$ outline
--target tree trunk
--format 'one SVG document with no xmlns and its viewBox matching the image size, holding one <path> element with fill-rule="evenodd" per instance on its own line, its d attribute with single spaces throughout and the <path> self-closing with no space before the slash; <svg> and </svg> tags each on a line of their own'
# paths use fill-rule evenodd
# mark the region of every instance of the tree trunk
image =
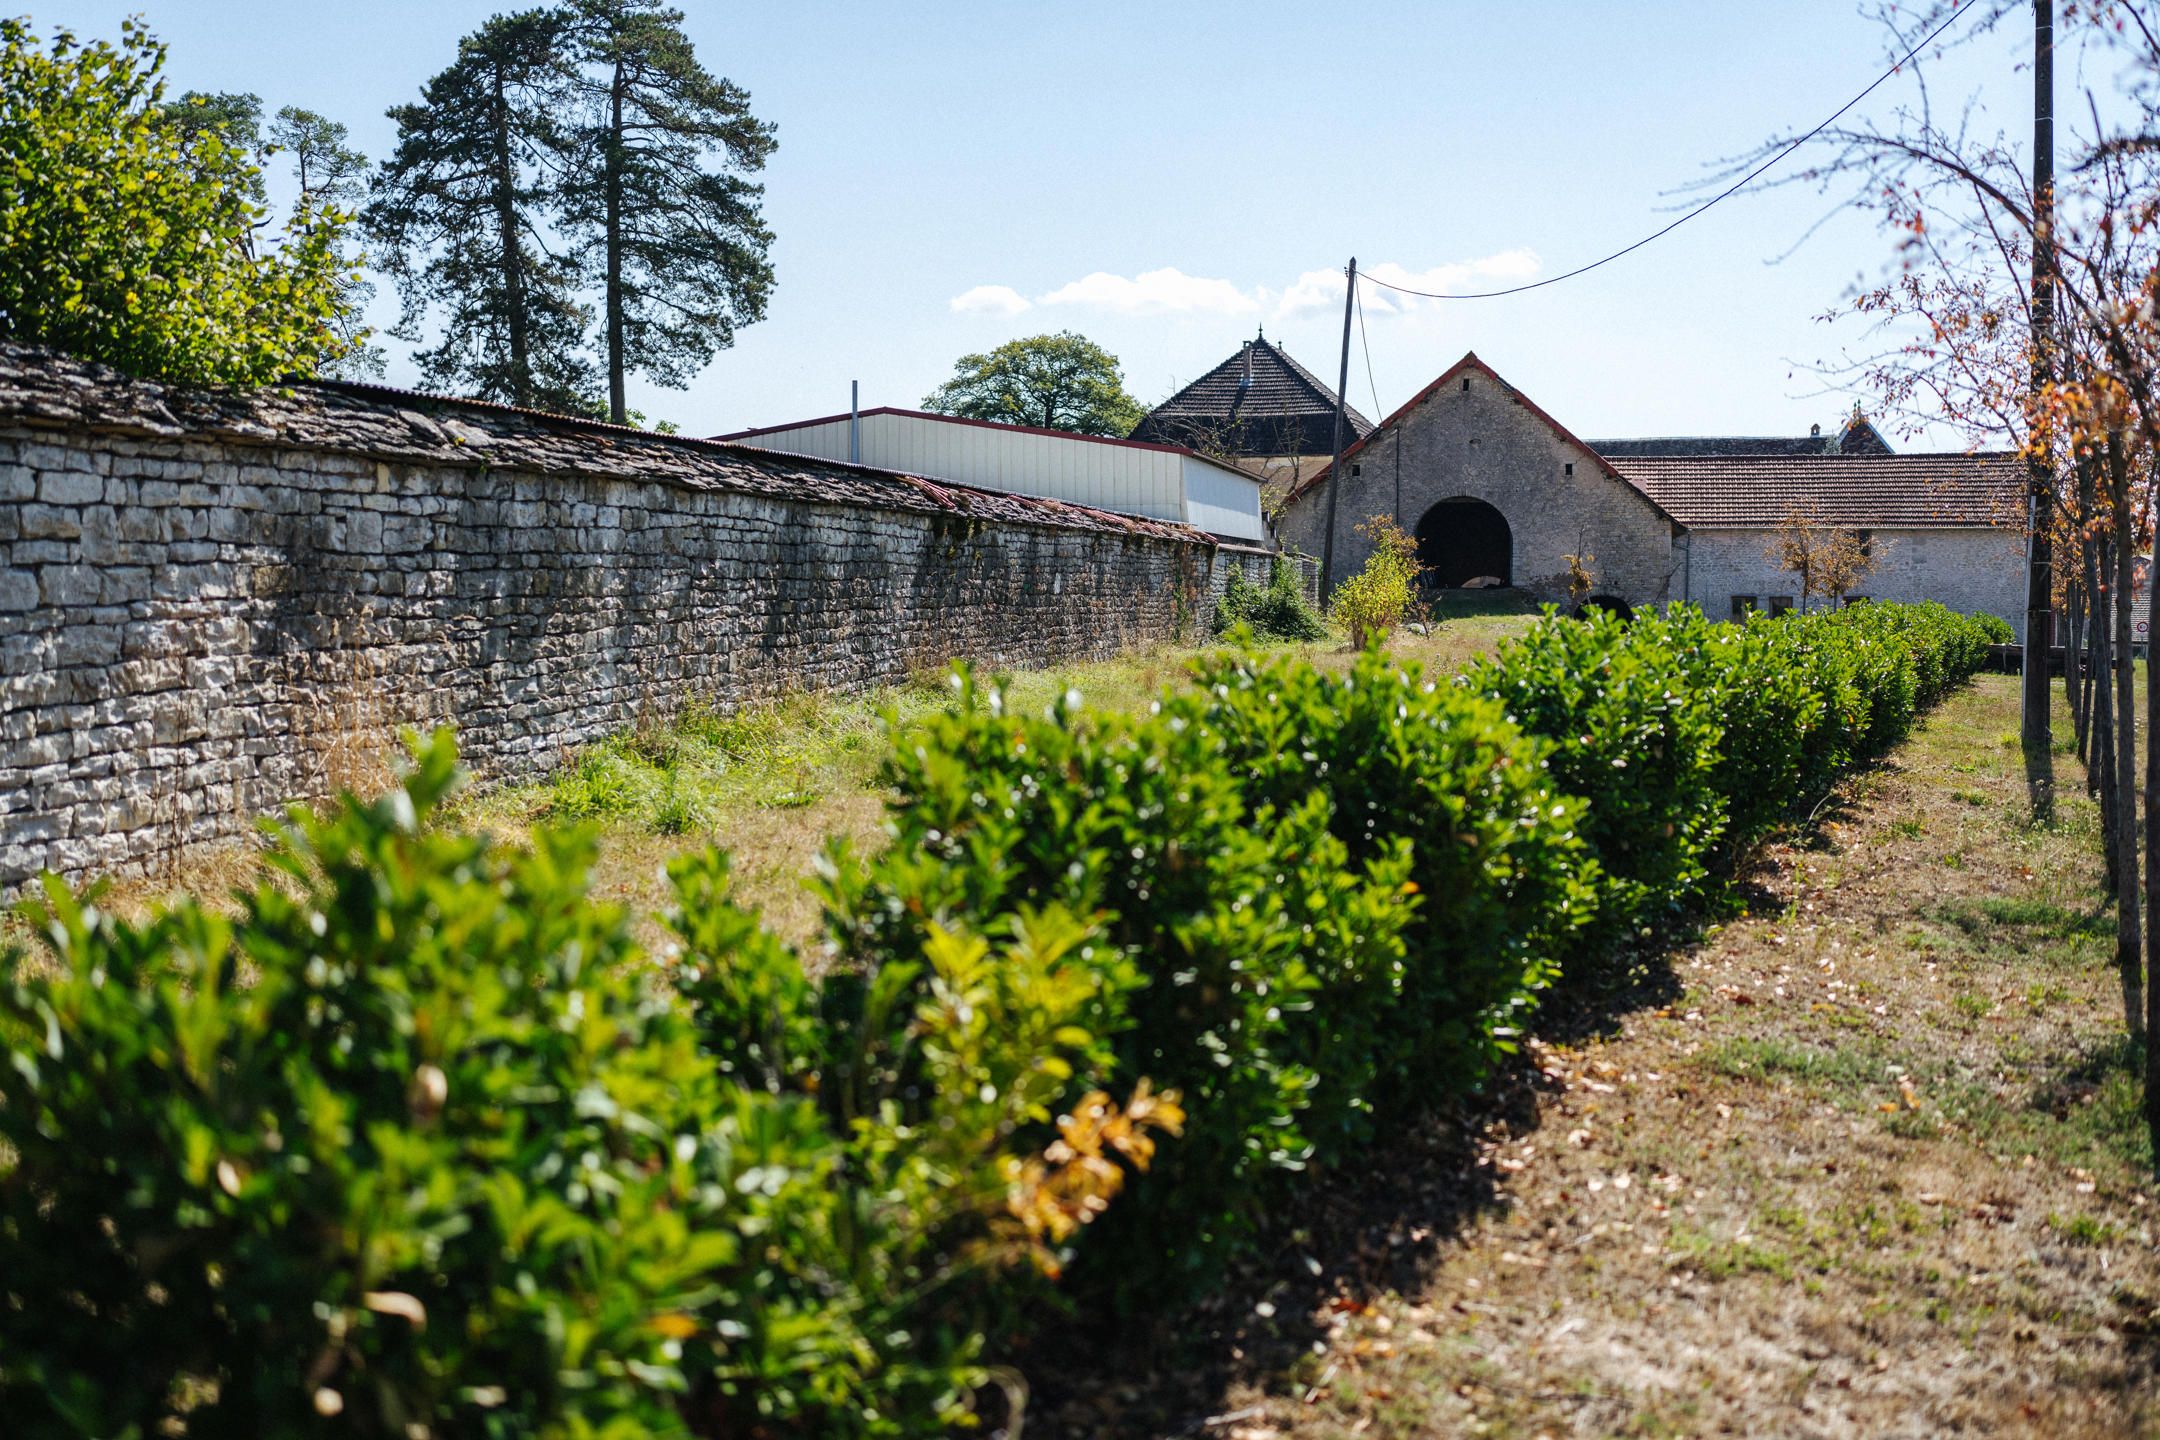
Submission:
<svg viewBox="0 0 2160 1440">
<path fill-rule="evenodd" d="M 516 206 L 516 174 L 511 152 L 511 118 L 500 65 L 493 74 L 495 172 L 493 182 L 505 292 L 506 321 L 511 353 L 511 387 L 514 403 L 528 405 L 533 399 L 523 264 L 523 252 Z"/>
<path fill-rule="evenodd" d="M 2154 787 L 2160 779 L 2160 673 L 2156 673 L 2155 659 L 2160 650 L 2149 637 L 2146 673 L 2146 749 L 2144 836 L 2145 912 L 2148 953 L 2160 955 L 2160 803 Z M 2147 1004 L 2144 1087 L 2144 1109 L 2155 1156 L 2160 1156 L 2160 1046 L 2152 1038 L 2160 1033 L 2160 983 L 2146 987 Z M 2150 586 L 2148 597 L 2148 636 L 2155 634 L 2155 606 L 2160 603 L 2160 582 Z"/>
<path fill-rule="evenodd" d="M 2065 645 L 2066 684 L 2075 663 L 2078 724 L 2078 753 L 2088 775 L 2088 789 L 2095 763 L 2090 749 L 2093 714 L 2093 689 L 2096 683 L 2099 617 L 2105 613 L 2101 601 L 2103 590 L 2096 554 L 2097 541 L 2090 536 L 2089 525 L 2096 508 L 2096 484 L 2093 459 L 2089 451 L 2076 457 L 2079 535 L 2079 571 L 2071 579 L 2079 592 L 2080 622 L 2076 638 L 2081 648 Z"/>
<path fill-rule="evenodd" d="M 625 384 L 625 337 L 623 287 L 623 215 L 624 95 L 627 79 L 623 61 L 619 53 L 614 64 L 610 97 L 610 120 L 605 142 L 605 181 L 606 310 L 610 419 L 618 425 L 627 423 Z"/>
<path fill-rule="evenodd" d="M 2134 1035 L 2144 1034 L 2144 1003 L 2139 915 L 2135 700 L 2132 655 L 2135 532 L 2126 452 L 2120 435 L 2109 435 L 2107 447 L 2109 491 L 2116 533 L 2111 547 L 2114 563 L 2111 588 L 2113 633 L 2110 648 L 2115 663 L 2109 677 L 2114 682 L 2115 742 L 2113 823 L 2118 861 L 2118 912 L 2117 963 L 2121 972 L 2129 1031 Z"/>
<path fill-rule="evenodd" d="M 2074 577 L 2067 588 L 2064 615 L 2065 641 L 2064 683 L 2065 699 L 2071 713 L 2077 753 L 2082 763 L 2089 763 L 2087 746 L 2089 713 L 2085 702 L 2083 649 L 2087 636 L 2083 577 Z"/>
</svg>

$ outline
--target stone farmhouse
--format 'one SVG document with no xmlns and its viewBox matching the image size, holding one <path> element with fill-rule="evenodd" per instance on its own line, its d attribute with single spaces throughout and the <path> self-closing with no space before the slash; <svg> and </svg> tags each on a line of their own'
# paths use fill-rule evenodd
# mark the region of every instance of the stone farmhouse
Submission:
<svg viewBox="0 0 2160 1440">
<path fill-rule="evenodd" d="M 1355 572 L 1371 549 L 1356 527 L 1372 516 L 1387 516 L 1415 535 L 1429 585 L 1445 588 L 1484 584 L 1512 586 L 1549 601 L 1565 598 L 1569 554 L 1589 554 L 1596 596 L 1627 606 L 1686 601 L 1719 618 L 1797 604 L 1797 579 L 1769 555 L 1780 526 L 1800 506 L 1822 525 L 1858 532 L 1874 564 L 1850 599 L 1935 600 L 1960 610 L 1996 613 L 2018 629 L 2024 619 L 2021 514 L 2024 462 L 2013 453 L 1897 453 L 1859 416 L 1838 433 L 1788 438 L 1681 438 L 1584 442 L 1470 353 L 1345 451 L 1334 538 L 1337 575 Z M 1276 522 L 1283 546 L 1317 556 L 1324 546 L 1326 466 L 1291 487 Z"/>
</svg>

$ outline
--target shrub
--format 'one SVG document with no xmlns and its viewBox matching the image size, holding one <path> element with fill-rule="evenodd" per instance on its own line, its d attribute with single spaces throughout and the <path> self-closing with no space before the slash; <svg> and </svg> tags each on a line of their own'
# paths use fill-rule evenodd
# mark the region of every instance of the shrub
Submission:
<svg viewBox="0 0 2160 1440">
<path fill-rule="evenodd" d="M 1222 597 L 1218 601 L 1214 623 L 1216 634 L 1228 633 L 1241 624 L 1248 626 L 1257 638 L 1302 641 L 1316 640 L 1326 635 L 1326 624 L 1305 600 L 1295 565 L 1280 553 L 1272 557 L 1269 584 L 1257 588 L 1246 578 L 1241 567 L 1233 567 Z"/>
<path fill-rule="evenodd" d="M 1415 587 L 1420 569 L 1416 559 L 1416 542 L 1388 517 L 1374 516 L 1356 527 L 1374 546 L 1361 572 L 1338 585 L 1330 601 L 1332 615 L 1348 630 L 1353 647 L 1362 649 L 1374 640 L 1385 638 L 1405 618 L 1415 600 Z"/>
<path fill-rule="evenodd" d="M 1161 1155 L 1160 1173 L 1122 1202 L 1106 1223 L 1116 1238 L 1089 1237 L 1110 1259 L 1076 1273 L 1081 1283 L 1154 1304 L 1205 1281 L 1257 1228 L 1282 1181 L 1363 1124 L 1363 1071 L 1339 1051 L 1327 1008 L 1368 979 L 1388 984 L 1403 962 L 1402 933 L 1413 908 L 1407 847 L 1397 841 L 1358 863 L 1331 833 L 1325 795 L 1279 810 L 1248 805 L 1219 738 L 1171 706 L 1139 719 L 1086 715 L 1070 693 L 1038 717 L 1011 714 L 1004 693 L 962 677 L 956 708 L 907 732 L 888 763 L 890 846 L 865 866 L 836 851 L 827 864 L 826 903 L 850 985 L 875 996 L 889 984 L 890 957 L 915 953 L 928 926 L 944 922 L 992 932 L 1008 917 L 1045 904 L 1101 914 L 1108 945 L 1094 956 L 1100 1007 L 1090 1028 L 1115 1035 L 1109 1065 L 1074 1077 L 1075 1088 L 1103 1088 L 1113 1074 L 1139 1076 L 1180 1091 L 1189 1120 L 1184 1137 Z"/>
<path fill-rule="evenodd" d="M 1363 1064 L 1396 1099 L 1450 1093 L 1476 1081 L 1495 1053 L 1505 1049 L 1577 931 L 1595 913 L 1594 866 L 1577 834 L 1582 804 L 1556 790 L 1548 773 L 1551 745 L 1521 734 L 1492 701 L 1428 679 L 1416 665 L 1398 666 L 1367 650 L 1347 675 L 1331 676 L 1306 665 L 1225 654 L 1195 666 L 1195 691 L 1168 704 L 1219 736 L 1232 771 L 1242 774 L 1249 800 L 1283 811 L 1327 795 L 1331 829 L 1354 861 L 1370 859 L 1407 840 L 1421 903 L 1406 932 L 1401 974 L 1370 988 L 1372 1011 L 1351 1013 L 1332 1000 L 1327 1013 L 1346 1031 L 1368 1026 Z"/>
<path fill-rule="evenodd" d="M 835 968 L 819 981 L 731 897 L 725 858 L 708 850 L 675 861 L 665 964 L 646 965 L 623 915 L 586 895 L 587 836 L 543 824 L 519 852 L 429 826 L 456 770 L 446 738 L 423 747 L 398 793 L 290 822 L 231 920 L 185 903 L 130 925 L 52 881 L 35 911 L 54 964 L 34 971 L 10 956 L 0 1002 L 0 1407 L 15 1435 L 571 1435 L 933 1437 L 976 1425 L 976 1397 L 1053 1278 L 1083 1307 L 1159 1309 L 1211 1282 L 1309 1168 L 1353 1162 L 1384 1124 L 1477 1084 L 1560 965 L 1590 955 L 1590 919 L 1636 923 L 1693 896 L 1752 839 L 1979 665 L 1998 627 L 1927 606 L 1712 625 L 1696 613 L 1544 622 L 1449 685 L 1367 651 L 1340 677 L 1283 659 L 1218 655 L 1144 717 L 1088 716 L 1072 694 L 1031 717 L 962 673 L 952 710 L 893 734 L 889 847 L 867 862 L 832 847 L 821 883 Z"/>
<path fill-rule="evenodd" d="M 1602 870 L 1600 913 L 1613 925 L 1633 924 L 1698 894 L 1711 848 L 1725 829 L 1729 798 L 1714 783 L 1721 727 L 1712 696 L 1689 678 L 1704 662 L 1691 652 L 1704 638 L 1686 625 L 1648 614 L 1630 622 L 1597 608 L 1578 621 L 1559 621 L 1549 608 L 1545 620 L 1464 671 L 1459 684 L 1498 700 L 1512 722 L 1552 743 L 1548 767 L 1558 788 L 1585 801 L 1581 830 Z"/>
<path fill-rule="evenodd" d="M 57 973 L 12 969 L 0 1012 L 0 1409 L 16 1434 L 294 1435 L 327 1426 L 351 1435 L 744 1434 L 763 1428 L 861 1436 L 942 1435 L 967 1422 L 989 1310 L 969 1280 L 1038 1256 L 1106 1203 L 1124 1174 L 1177 1119 L 1174 1096 L 1075 1096 L 1064 1150 L 1044 1156 L 1050 1098 L 1102 1048 L 1076 1021 L 1098 1006 L 1087 922 L 1054 910 L 1020 914 L 995 938 L 938 927 L 888 973 L 921 977 L 915 991 L 849 1012 L 842 990 L 813 991 L 785 953 L 725 898 L 725 863 L 710 855 L 681 862 L 673 992 L 642 962 L 620 913 L 585 896 L 585 835 L 541 826 L 521 853 L 426 827 L 455 770 L 444 738 L 424 749 L 401 791 L 291 824 L 231 922 L 188 903 L 131 926 L 51 882 L 38 913 Z M 906 1075 L 901 1088 L 851 1062 L 870 1022 Z"/>
</svg>

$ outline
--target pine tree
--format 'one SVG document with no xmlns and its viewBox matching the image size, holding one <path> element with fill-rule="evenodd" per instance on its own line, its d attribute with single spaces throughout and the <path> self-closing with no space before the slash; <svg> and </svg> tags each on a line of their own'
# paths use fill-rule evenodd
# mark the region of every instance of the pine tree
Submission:
<svg viewBox="0 0 2160 1440">
<path fill-rule="evenodd" d="M 288 105 L 277 112 L 268 129 L 269 144 L 289 156 L 298 185 L 296 211 L 317 211 L 328 207 L 352 214 L 365 203 L 368 158 L 348 144 L 348 127 L 308 110 Z M 327 368 L 330 374 L 347 379 L 380 378 L 387 368 L 380 348 L 367 343 L 371 333 L 363 319 L 376 287 L 358 274 L 360 259 L 340 244 L 337 255 L 340 271 L 340 313 L 333 325 L 349 348 Z"/>
<path fill-rule="evenodd" d="M 569 170 L 572 135 L 562 119 L 572 103 L 567 45 L 570 14 L 559 10 L 532 10 L 493 18 L 461 42 L 458 61 L 426 83 L 420 101 L 388 112 L 400 130 L 396 149 L 379 172 L 365 222 L 380 248 L 379 263 L 398 283 L 404 312 L 393 334 L 417 341 L 428 315 L 438 316 L 438 343 L 413 357 L 428 381 L 485 398 L 578 413 L 593 409 L 594 368 L 582 352 L 590 317 L 577 298 L 577 269 L 568 255 L 553 253 L 562 176 Z"/>
<path fill-rule="evenodd" d="M 682 28 L 683 14 L 651 0 L 578 0 L 575 10 L 580 79 L 585 99 L 583 162 L 565 193 L 566 215 L 585 273 L 602 294 L 610 417 L 626 422 L 625 379 L 632 370 L 668 387 L 681 388 L 733 338 L 736 327 L 762 319 L 774 279 L 767 253 L 772 240 L 759 211 L 764 188 L 745 177 L 760 170 L 775 147 L 773 126 L 751 116 L 747 92 L 702 68 Z"/>
</svg>

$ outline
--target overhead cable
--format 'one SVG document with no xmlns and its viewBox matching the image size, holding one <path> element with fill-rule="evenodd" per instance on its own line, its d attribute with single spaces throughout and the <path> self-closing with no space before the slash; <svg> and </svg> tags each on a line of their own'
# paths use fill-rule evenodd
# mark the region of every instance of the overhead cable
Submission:
<svg viewBox="0 0 2160 1440">
<path fill-rule="evenodd" d="M 1803 145 L 1817 137 L 1862 100 L 1903 69 L 1913 58 L 1968 14 L 1985 8 L 1975 0 L 1971 3 L 1954 5 L 1951 14 L 1893 65 L 1814 128 L 1790 142 L 1729 187 L 1654 232 L 1620 250 L 1559 275 L 1508 288 L 1479 292 L 1428 292 L 1387 282 L 1368 271 L 1360 273 L 1360 278 L 1404 294 L 1435 300 L 1472 300 L 1515 295 L 1566 281 L 1600 268 L 1654 242 L 1737 193 Z"/>
</svg>

